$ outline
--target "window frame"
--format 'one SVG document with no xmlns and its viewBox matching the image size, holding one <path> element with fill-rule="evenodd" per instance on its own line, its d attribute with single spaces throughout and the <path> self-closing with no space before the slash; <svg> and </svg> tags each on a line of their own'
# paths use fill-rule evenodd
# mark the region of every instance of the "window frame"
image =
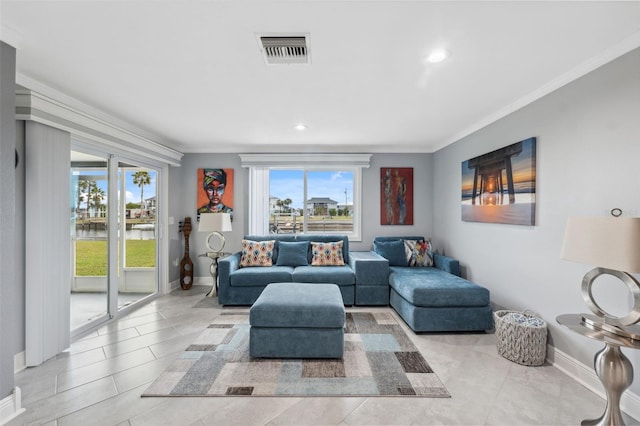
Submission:
<svg viewBox="0 0 640 426">
<path fill-rule="evenodd" d="M 241 154 L 241 166 L 249 169 L 249 183 L 248 187 L 249 197 L 248 222 L 248 235 L 269 235 L 269 206 L 270 190 L 269 173 L 271 169 L 288 170 L 303 170 L 305 187 L 304 196 L 304 204 L 307 200 L 307 172 L 314 171 L 349 171 L 353 173 L 353 230 L 349 232 L 323 232 L 323 234 L 336 234 L 347 235 L 350 241 L 362 241 L 362 168 L 369 168 L 371 154 L 326 154 L 322 155 L 294 154 Z M 308 235 L 316 235 L 321 233 L 306 231 L 306 204 L 304 210 L 305 219 L 303 232 Z"/>
<path fill-rule="evenodd" d="M 337 168 L 333 166 L 325 166 L 321 167 L 315 166 L 305 167 L 284 166 L 280 167 L 269 167 L 269 171 L 274 170 L 281 170 L 302 171 L 303 187 L 303 225 L 301 233 L 309 235 L 327 234 L 346 235 L 353 241 L 360 241 L 361 237 L 361 233 L 360 229 L 361 219 L 361 167 L 348 166 Z M 309 174 L 314 172 L 350 172 L 353 178 L 352 195 L 353 208 L 352 223 L 352 230 L 348 232 L 342 231 L 326 231 L 320 232 L 308 230 L 308 223 L 309 213 L 307 203 L 310 198 L 308 182 Z"/>
</svg>

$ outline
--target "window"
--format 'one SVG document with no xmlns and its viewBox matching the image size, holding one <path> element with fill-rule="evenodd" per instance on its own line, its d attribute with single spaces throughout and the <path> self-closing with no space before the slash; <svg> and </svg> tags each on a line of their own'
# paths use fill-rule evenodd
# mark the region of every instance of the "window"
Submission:
<svg viewBox="0 0 640 426">
<path fill-rule="evenodd" d="M 326 170 L 280 169 L 271 168 L 269 172 L 269 233 L 329 233 L 352 234 L 354 230 L 354 211 L 353 206 L 354 176 L 358 171 L 353 169 Z"/>
<path fill-rule="evenodd" d="M 241 155 L 243 167 L 249 167 L 249 227 L 248 234 L 302 233 L 311 234 L 317 233 L 322 234 L 332 233 L 346 235 L 352 240 L 360 241 L 361 237 L 361 169 L 369 166 L 370 154 L 320 155 L 314 156 L 290 154 L 284 155 L 258 154 Z"/>
</svg>

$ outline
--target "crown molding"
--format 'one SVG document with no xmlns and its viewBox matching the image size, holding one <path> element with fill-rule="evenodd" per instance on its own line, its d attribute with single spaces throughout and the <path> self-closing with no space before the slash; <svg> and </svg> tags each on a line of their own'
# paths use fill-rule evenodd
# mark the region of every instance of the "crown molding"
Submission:
<svg viewBox="0 0 640 426">
<path fill-rule="evenodd" d="M 16 89 L 16 119 L 35 121 L 56 128 L 67 131 L 74 137 L 86 141 L 108 146 L 121 152 L 139 155 L 174 166 L 179 166 L 183 153 L 179 152 L 153 140 L 136 129 L 132 130 L 122 122 L 53 89 L 22 75 L 18 75 L 16 81 L 18 85 Z"/>
<path fill-rule="evenodd" d="M 638 31 L 594 57 L 590 58 L 568 72 L 552 80 L 534 91 L 515 101 L 506 107 L 499 110 L 489 115 L 467 128 L 442 141 L 438 146 L 434 147 L 433 153 L 464 138 L 477 131 L 530 104 L 564 86 L 581 77 L 639 47 L 640 47 L 640 31 Z"/>
<path fill-rule="evenodd" d="M 0 24 L 0 41 L 1 41 L 17 49 L 21 48 L 20 47 L 22 38 L 23 38 L 19 32 L 9 27 L 4 24 Z"/>
</svg>

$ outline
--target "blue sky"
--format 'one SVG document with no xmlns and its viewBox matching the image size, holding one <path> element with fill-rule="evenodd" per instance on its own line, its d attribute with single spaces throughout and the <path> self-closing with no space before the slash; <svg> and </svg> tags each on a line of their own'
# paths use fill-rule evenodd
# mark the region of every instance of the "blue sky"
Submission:
<svg viewBox="0 0 640 426">
<path fill-rule="evenodd" d="M 133 176 L 136 170 L 126 172 L 126 182 L 125 186 L 126 196 L 126 203 L 130 202 L 140 204 L 140 188 L 133 183 Z M 91 175 L 96 176 L 98 187 L 102 189 L 107 195 L 101 203 L 106 204 L 108 199 L 107 182 L 107 174 L 106 170 L 101 170 L 99 171 L 83 171 L 79 174 L 86 175 Z M 143 189 L 143 198 L 147 199 L 156 195 L 156 172 L 149 170 L 151 181 L 150 185 L 145 185 Z"/>
<path fill-rule="evenodd" d="M 133 176 L 136 171 L 127 171 L 126 174 L 126 201 L 127 203 L 131 202 L 138 203 L 140 202 L 140 187 L 139 187 L 133 183 Z M 148 171 L 150 175 L 150 184 L 144 186 L 143 191 L 143 198 L 146 199 L 150 198 L 156 195 L 156 173 L 153 171 Z"/>
<path fill-rule="evenodd" d="M 328 197 L 340 203 L 345 203 L 345 188 L 347 191 L 347 202 L 353 203 L 353 172 L 349 171 L 308 171 L 307 174 L 308 183 L 307 188 L 308 194 L 308 198 L 319 197 Z M 271 170 L 270 175 L 270 196 L 274 196 L 282 199 L 290 198 L 293 202 L 291 206 L 295 208 L 303 208 L 304 172 L 301 170 Z"/>
</svg>

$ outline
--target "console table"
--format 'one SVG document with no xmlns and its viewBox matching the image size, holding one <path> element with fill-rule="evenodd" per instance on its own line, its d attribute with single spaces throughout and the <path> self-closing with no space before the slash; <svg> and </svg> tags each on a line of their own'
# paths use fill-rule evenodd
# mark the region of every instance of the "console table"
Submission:
<svg viewBox="0 0 640 426">
<path fill-rule="evenodd" d="M 214 297 L 217 295 L 218 287 L 217 272 L 218 264 L 218 260 L 223 257 L 229 256 L 232 253 L 224 252 L 207 252 L 198 256 L 201 257 L 207 257 L 211 259 L 210 271 L 213 281 L 212 289 L 205 295 L 208 297 Z"/>
<path fill-rule="evenodd" d="M 612 334 L 605 331 L 592 329 L 582 319 L 585 314 L 566 314 L 557 316 L 556 321 L 560 324 L 581 335 L 604 343 L 605 347 L 594 356 L 594 367 L 597 375 L 604 386 L 607 398 L 606 408 L 602 416 L 597 419 L 583 421 L 581 425 L 624 425 L 620 404 L 620 400 L 623 393 L 631 384 L 633 380 L 633 367 L 629 360 L 621 351 L 621 347 L 640 349 L 640 341 Z"/>
</svg>

